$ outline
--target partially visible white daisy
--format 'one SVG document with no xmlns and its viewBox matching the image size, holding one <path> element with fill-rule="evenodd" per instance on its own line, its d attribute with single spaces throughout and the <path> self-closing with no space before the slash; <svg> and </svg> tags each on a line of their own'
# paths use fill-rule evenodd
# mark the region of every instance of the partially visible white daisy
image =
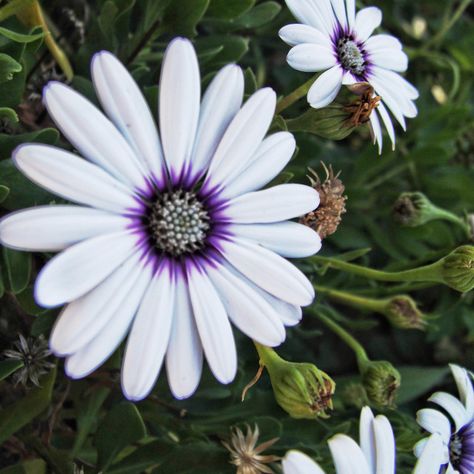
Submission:
<svg viewBox="0 0 474 474">
<path fill-rule="evenodd" d="M 359 445 L 347 435 L 340 434 L 336 435 L 328 441 L 329 447 L 335 464 L 336 474 L 394 474 L 396 470 L 396 449 L 394 435 L 390 423 L 386 417 L 382 415 L 375 417 L 369 407 L 364 407 L 361 412 L 359 430 Z M 283 474 L 325 474 L 322 468 L 308 456 L 298 451 L 289 451 L 282 462 Z M 422 456 L 418 461 L 413 474 L 438 474 L 441 463 L 441 458 L 439 454 L 441 446 L 441 439 L 435 434 L 425 446 Z"/>
<path fill-rule="evenodd" d="M 446 474 L 458 473 L 463 474 L 474 474 L 474 392 L 472 374 L 463 368 L 451 363 L 450 367 L 458 389 L 460 400 L 447 392 L 435 392 L 428 400 L 438 405 L 447 412 L 454 424 L 453 426 L 447 416 L 441 411 L 429 408 L 420 410 L 417 414 L 417 421 L 426 431 L 440 435 L 444 444 L 443 455 L 443 463 L 447 465 Z M 424 439 L 418 443 L 414 452 L 419 455 L 427 441 Z"/>
<path fill-rule="evenodd" d="M 152 114 L 136 83 L 120 62 L 108 51 L 96 54 L 92 63 L 92 76 L 97 95 L 108 117 L 81 95 L 62 83 L 52 82 L 44 90 L 44 102 L 52 118 L 84 159 L 63 149 L 37 144 L 23 144 L 13 153 L 16 166 L 35 183 L 78 205 L 44 206 L 17 212 L 0 221 L 0 240 L 4 246 L 31 251 L 62 251 L 41 270 L 35 285 L 35 300 L 44 307 L 65 306 L 52 332 L 49 346 L 56 355 L 66 357 L 65 370 L 73 378 L 85 377 L 105 362 L 129 333 L 122 369 L 122 388 L 128 399 L 141 400 L 152 390 L 165 359 L 170 388 L 177 399 L 187 397 L 195 391 L 201 377 L 203 354 L 216 378 L 224 384 L 233 381 L 237 368 L 237 355 L 231 322 L 248 336 L 267 346 L 279 345 L 285 338 L 285 326 L 299 323 L 302 307 L 313 302 L 314 288 L 304 274 L 283 257 L 305 257 L 317 252 L 322 244 L 316 232 L 290 220 L 318 207 L 319 194 L 309 186 L 285 184 L 258 191 L 281 171 L 293 155 L 296 146 L 292 135 L 285 132 L 265 137 L 275 112 L 276 94 L 269 87 L 258 91 L 242 106 L 244 83 L 242 70 L 234 64 L 223 68 L 212 80 L 201 101 L 201 81 L 196 53 L 189 40 L 178 38 L 171 42 L 164 56 L 160 85 L 158 132 Z"/>
<path fill-rule="evenodd" d="M 391 35 L 383 34 L 373 35 L 374 30 L 381 25 L 382 13 L 377 7 L 362 8 L 356 15 L 355 0 L 285 0 L 292 13 L 301 24 L 287 25 L 280 30 L 279 35 L 286 43 L 293 47 L 288 54 L 287 60 L 290 66 L 297 70 L 305 72 L 315 72 L 324 71 L 311 87 L 307 96 L 310 107 L 321 108 L 331 103 L 337 96 L 342 85 L 349 85 L 361 82 L 368 82 L 382 99 L 375 112 L 370 114 L 370 124 L 374 142 L 377 142 L 381 153 L 383 141 L 381 119 L 388 133 L 394 149 L 396 140 L 393 123 L 387 108 L 406 131 L 405 117 L 412 118 L 417 115 L 417 109 L 413 101 L 419 97 L 417 89 L 397 73 L 407 71 L 408 59 L 399 40 Z"/>
</svg>

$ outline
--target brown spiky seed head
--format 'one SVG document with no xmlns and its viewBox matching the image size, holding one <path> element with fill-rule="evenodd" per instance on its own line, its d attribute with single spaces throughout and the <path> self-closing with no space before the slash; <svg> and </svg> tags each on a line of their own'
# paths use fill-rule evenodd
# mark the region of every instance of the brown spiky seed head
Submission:
<svg viewBox="0 0 474 474">
<path fill-rule="evenodd" d="M 323 162 L 322 165 L 326 173 L 326 177 L 323 182 L 315 171 L 309 168 L 310 175 L 308 175 L 312 186 L 319 194 L 320 198 L 320 203 L 318 208 L 310 212 L 301 218 L 300 222 L 316 231 L 322 239 L 323 239 L 336 232 L 337 229 L 342 219 L 341 216 L 346 212 L 345 203 L 348 196 L 344 196 L 345 186 L 339 178 L 339 173 L 335 174 L 330 164 L 328 168 Z"/>
</svg>

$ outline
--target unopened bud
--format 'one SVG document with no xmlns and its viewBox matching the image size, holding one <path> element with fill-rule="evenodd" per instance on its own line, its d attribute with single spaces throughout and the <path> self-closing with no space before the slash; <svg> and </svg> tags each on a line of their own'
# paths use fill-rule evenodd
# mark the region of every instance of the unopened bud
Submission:
<svg viewBox="0 0 474 474">
<path fill-rule="evenodd" d="M 320 203 L 317 209 L 307 214 L 300 219 L 300 222 L 316 231 L 322 239 L 336 232 L 337 229 L 342 219 L 342 214 L 346 213 L 345 203 L 348 197 L 344 195 L 345 187 L 339 176 L 339 172 L 335 175 L 331 166 L 327 167 L 322 163 L 326 176 L 323 182 L 316 172 L 310 168 L 309 171 L 311 175 L 309 177 L 312 187 L 317 191 L 320 197 Z"/>
<path fill-rule="evenodd" d="M 286 361 L 278 356 L 272 349 L 258 345 L 257 347 L 261 361 L 268 371 L 276 401 L 291 417 L 301 419 L 328 418 L 327 410 L 333 409 L 332 399 L 335 389 L 335 382 L 325 373 L 317 368 L 313 363 L 294 363 Z"/>
<path fill-rule="evenodd" d="M 409 227 L 416 227 L 441 217 L 439 211 L 440 209 L 433 205 L 429 199 L 422 193 L 418 192 L 407 192 L 400 195 L 394 205 L 393 211 L 394 219 L 402 225 Z"/>
<path fill-rule="evenodd" d="M 342 392 L 342 398 L 343 402 L 347 405 L 353 406 L 360 409 L 367 405 L 369 402 L 364 386 L 360 383 L 352 382 L 345 386 Z"/>
<path fill-rule="evenodd" d="M 393 326 L 403 329 L 424 329 L 427 323 L 426 324 L 425 316 L 418 308 L 415 301 L 410 297 L 406 295 L 398 295 L 388 299 L 383 313 Z"/>
<path fill-rule="evenodd" d="M 401 377 L 399 372 L 392 364 L 387 361 L 373 361 L 367 360 L 362 363 L 360 368 L 362 377 L 362 382 L 367 394 L 369 401 L 375 405 L 381 407 L 392 407 L 401 381 Z"/>
<path fill-rule="evenodd" d="M 462 293 L 470 291 L 474 288 L 474 246 L 465 245 L 458 248 L 439 261 L 441 265 L 441 273 L 444 283 L 454 289 Z"/>
</svg>

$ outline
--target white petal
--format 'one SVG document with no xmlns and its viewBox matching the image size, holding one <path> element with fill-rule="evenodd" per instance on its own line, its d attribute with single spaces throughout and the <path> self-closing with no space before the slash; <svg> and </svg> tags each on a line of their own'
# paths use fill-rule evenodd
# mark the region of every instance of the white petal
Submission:
<svg viewBox="0 0 474 474">
<path fill-rule="evenodd" d="M 373 142 L 378 144 L 379 155 L 380 154 L 382 153 L 383 141 L 382 129 L 381 126 L 380 121 L 376 112 L 372 112 L 370 116 L 370 121 L 371 133 L 373 140 Z"/>
<path fill-rule="evenodd" d="M 159 182 L 163 182 L 164 159 L 162 155 L 161 146 L 156 125 L 148 105 L 135 81 L 125 67 L 114 55 L 107 51 L 102 51 L 94 55 L 91 66 L 92 77 L 95 89 L 102 106 L 110 118 L 134 150 L 136 154 L 142 161 L 144 167 L 152 172 Z"/>
<path fill-rule="evenodd" d="M 288 7 L 297 20 L 304 24 L 309 25 L 315 28 L 324 33 L 327 33 L 330 28 L 333 26 L 325 23 L 325 19 L 321 16 L 320 11 L 315 6 L 312 0 L 285 0 Z"/>
<path fill-rule="evenodd" d="M 346 30 L 348 25 L 347 20 L 347 18 L 345 6 L 345 0 L 331 0 L 331 3 L 335 13 L 337 19 L 343 30 Z"/>
<path fill-rule="evenodd" d="M 307 98 L 311 107 L 316 108 L 322 108 L 330 104 L 336 97 L 341 87 L 342 83 L 343 71 L 338 64 L 321 74 L 309 90 Z"/>
<path fill-rule="evenodd" d="M 293 265 L 273 252 L 243 239 L 235 239 L 218 242 L 226 259 L 239 271 L 261 288 L 278 298 L 295 305 L 304 306 L 310 305 L 314 298 L 314 288 L 304 274 Z"/>
<path fill-rule="evenodd" d="M 401 42 L 395 37 L 390 35 L 384 34 L 380 34 L 369 37 L 366 41 L 364 45 L 365 49 L 371 52 L 389 48 L 392 49 L 397 49 L 401 50 L 402 46 Z"/>
<path fill-rule="evenodd" d="M 368 7 L 360 10 L 357 14 L 355 20 L 355 28 L 357 40 L 362 42 L 368 39 L 375 29 L 380 26 L 382 19 L 382 13 L 380 9 L 376 7 Z"/>
<path fill-rule="evenodd" d="M 398 72 L 403 72 L 407 70 L 408 66 L 408 58 L 406 54 L 400 50 L 388 49 L 379 49 L 379 50 L 369 52 L 369 58 L 370 62 L 380 67 Z"/>
<path fill-rule="evenodd" d="M 36 281 L 35 288 L 35 299 L 42 307 L 54 307 L 77 299 L 95 287 L 116 269 L 129 256 L 134 252 L 137 242 L 137 237 L 127 232 L 116 233 L 103 235 L 86 240 L 67 249 L 49 261 L 41 271 Z"/>
<path fill-rule="evenodd" d="M 331 49 L 332 44 L 328 35 L 322 33 L 312 26 L 301 24 L 291 24 L 285 26 L 279 30 L 279 35 L 281 39 L 291 46 L 303 43 L 310 43 L 319 45 Z"/>
<path fill-rule="evenodd" d="M 448 393 L 442 392 L 436 392 L 427 400 L 437 404 L 446 410 L 451 417 L 455 423 L 456 429 L 458 431 L 467 423 L 472 420 L 463 404 L 456 398 L 452 395 Z"/>
<path fill-rule="evenodd" d="M 319 251 L 321 247 L 321 240 L 319 236 L 315 231 L 304 225 L 289 221 L 266 224 L 231 224 L 228 228 L 229 232 L 239 238 L 250 240 L 271 250 L 284 257 L 295 258 L 300 258 L 313 255 Z"/>
<path fill-rule="evenodd" d="M 430 437 L 424 448 L 420 458 L 416 464 L 413 474 L 437 474 L 440 470 L 442 464 L 444 464 L 444 450 L 441 438 L 435 434 Z"/>
<path fill-rule="evenodd" d="M 3 245 L 20 250 L 33 251 L 59 251 L 81 241 L 101 234 L 118 232 L 126 229 L 130 222 L 127 218 L 99 210 L 82 207 L 61 205 L 62 206 L 41 206 L 12 213 L 0 220 L 0 241 Z"/>
<path fill-rule="evenodd" d="M 328 69 L 334 66 L 337 62 L 334 51 L 324 46 L 322 46 L 315 44 L 306 43 L 302 44 L 299 44 L 293 47 L 289 52 L 287 56 L 287 62 L 295 70 L 306 72 L 315 72 Z"/>
<path fill-rule="evenodd" d="M 129 144 L 113 124 L 90 102 L 71 88 L 61 83 L 52 81 L 44 88 L 43 97 L 44 103 L 49 113 L 57 125 L 68 139 L 81 154 L 89 160 L 99 165 L 121 181 L 141 189 L 145 187 L 145 171 Z"/>
<path fill-rule="evenodd" d="M 379 76 L 384 83 L 391 84 L 391 87 L 396 91 L 403 97 L 405 97 L 411 101 L 416 100 L 419 96 L 419 92 L 414 86 L 398 73 L 374 66 L 373 65 L 373 70 L 376 75 Z"/>
<path fill-rule="evenodd" d="M 359 429 L 359 444 L 370 467 L 370 472 L 375 474 L 376 464 L 376 451 L 374 427 L 374 416 L 370 408 L 366 406 L 362 408 L 360 416 Z"/>
<path fill-rule="evenodd" d="M 226 204 L 223 214 L 230 222 L 243 224 L 250 223 L 265 223 L 276 222 L 300 216 L 317 208 L 319 204 L 319 193 L 309 186 L 297 184 L 282 184 L 263 190 L 244 194 L 233 199 Z"/>
<path fill-rule="evenodd" d="M 474 419 L 474 390 L 472 381 L 466 369 L 454 364 L 450 364 L 450 368 L 454 377 L 460 396 L 460 398 L 466 409 L 469 415 Z"/>
<path fill-rule="evenodd" d="M 353 29 L 355 24 L 356 13 L 356 9 L 355 0 L 346 0 L 346 7 L 348 22 L 350 29 Z"/>
<path fill-rule="evenodd" d="M 319 14 L 323 21 L 326 31 L 329 36 L 333 35 L 335 30 L 339 28 L 338 22 L 335 15 L 331 4 L 331 0 L 320 0 L 316 2 L 311 2 L 314 9 L 319 10 Z"/>
<path fill-rule="evenodd" d="M 278 314 L 268 301 L 261 297 L 251 286 L 247 285 L 245 281 L 226 269 L 223 265 L 207 268 L 207 273 L 218 292 L 221 300 L 231 321 L 245 334 L 249 337 L 266 346 L 274 347 L 282 343 L 286 337 L 285 329 Z"/>
<path fill-rule="evenodd" d="M 271 88 L 265 88 L 256 92 L 250 97 L 231 122 L 218 146 L 210 165 L 205 187 L 214 187 L 228 182 L 240 173 L 247 165 L 263 139 L 273 118 L 276 104 L 276 94 Z"/>
<path fill-rule="evenodd" d="M 129 400 L 140 400 L 146 397 L 152 389 L 158 377 L 167 348 L 170 334 L 175 298 L 174 277 L 169 262 L 164 262 L 147 289 L 134 320 L 127 342 L 122 368 L 122 388 L 125 395 Z"/>
<path fill-rule="evenodd" d="M 237 359 L 235 343 L 231 327 L 224 307 L 215 288 L 202 269 L 190 262 L 187 266 L 187 272 L 190 295 L 195 319 L 205 356 L 212 372 L 217 379 L 224 384 L 230 383 L 235 378 L 237 367 Z"/>
<path fill-rule="evenodd" d="M 375 474 L 393 474 L 395 471 L 395 455 L 396 451 L 394 434 L 390 423 L 386 417 L 382 415 L 378 415 L 375 419 L 373 424 L 374 430 L 376 450 L 375 449 L 376 457 L 376 469 Z"/>
<path fill-rule="evenodd" d="M 235 65 L 228 65 L 217 74 L 208 87 L 202 101 L 198 127 L 191 162 L 191 171 L 194 179 L 202 174 L 207 167 L 214 153 L 228 126 L 239 110 L 242 104 L 244 89 L 244 80 L 241 68 Z"/>
<path fill-rule="evenodd" d="M 151 279 L 151 273 L 150 268 L 143 268 L 138 279 L 127 294 L 123 294 L 123 300 L 114 314 L 111 323 L 106 325 L 100 333 L 89 343 L 78 351 L 67 358 L 65 364 L 65 370 L 68 376 L 75 379 L 85 377 L 102 365 L 107 359 L 118 347 L 125 337 L 145 291 Z"/>
<path fill-rule="evenodd" d="M 292 157 L 296 147 L 296 143 L 292 134 L 288 132 L 278 132 L 266 138 L 260 145 L 246 168 L 223 188 L 220 194 L 223 197 L 228 199 L 242 194 L 262 188 L 280 173 L 284 168 Z"/>
<path fill-rule="evenodd" d="M 50 341 L 50 348 L 58 356 L 70 355 L 78 351 L 93 340 L 113 318 L 136 283 L 143 269 L 139 261 L 139 252 L 128 259 L 100 284 L 83 296 L 75 300 L 64 308 L 57 320 L 51 334 Z"/>
<path fill-rule="evenodd" d="M 159 108 L 159 119 L 162 144 L 166 162 L 173 181 L 178 181 L 184 171 L 185 165 L 189 163 L 194 143 L 199 118 L 200 104 L 200 78 L 199 67 L 195 51 L 190 41 L 183 38 L 176 38 L 167 47 L 163 61 L 160 83 Z"/>
<path fill-rule="evenodd" d="M 395 150 L 396 138 L 393 123 L 389 114 L 386 108 L 382 102 L 380 102 L 376 110 L 376 111 L 380 116 L 381 117 L 386 129 L 392 143 L 392 150 Z"/>
<path fill-rule="evenodd" d="M 73 154 L 60 149 L 45 145 L 25 144 L 16 148 L 13 157 L 16 167 L 30 179 L 39 185 L 68 200 L 114 212 L 121 212 L 128 208 L 133 208 L 137 204 L 130 191 L 125 186 L 99 167 L 88 162 Z"/>
<path fill-rule="evenodd" d="M 186 281 L 184 275 L 177 275 L 176 288 L 175 311 L 173 317 L 173 321 L 169 343 L 166 356 L 167 378 L 173 395 L 178 399 L 182 399 L 190 397 L 195 391 L 200 381 L 202 370 L 203 354 L 202 347 L 198 332 L 194 318 L 190 299 Z"/>
<path fill-rule="evenodd" d="M 287 452 L 282 461 L 283 474 L 325 474 L 318 464 L 314 462 L 311 458 L 304 454 L 295 450 Z"/>
<path fill-rule="evenodd" d="M 438 433 L 447 444 L 451 436 L 451 426 L 449 421 L 447 417 L 443 414 L 437 410 L 429 408 L 425 409 L 422 409 L 417 412 L 417 423 L 424 429 L 430 433 Z"/>
<path fill-rule="evenodd" d="M 328 440 L 328 444 L 335 464 L 337 474 L 367 474 L 371 473 L 368 465 L 363 453 L 358 445 L 349 437 L 345 435 L 339 434 Z"/>
</svg>

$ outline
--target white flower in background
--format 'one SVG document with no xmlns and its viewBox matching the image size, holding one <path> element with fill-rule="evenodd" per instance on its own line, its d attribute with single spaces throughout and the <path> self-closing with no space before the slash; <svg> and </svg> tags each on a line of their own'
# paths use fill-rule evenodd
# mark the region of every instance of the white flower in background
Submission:
<svg viewBox="0 0 474 474">
<path fill-rule="evenodd" d="M 44 266 L 35 284 L 35 299 L 41 306 L 52 307 L 67 303 L 52 332 L 50 346 L 56 355 L 66 357 L 65 370 L 73 378 L 85 377 L 103 363 L 129 333 L 122 369 L 122 387 L 129 400 L 143 399 L 153 387 L 165 357 L 170 388 L 177 399 L 192 395 L 200 380 L 203 354 L 216 378 L 224 384 L 233 381 L 238 362 L 231 322 L 248 336 L 265 345 L 276 346 L 285 339 L 285 325 L 296 325 L 301 317 L 301 307 L 313 302 L 314 289 L 304 274 L 282 257 L 307 257 L 320 249 L 320 240 L 314 230 L 288 220 L 318 207 L 319 195 L 309 186 L 286 184 L 256 192 L 274 178 L 290 160 L 296 145 L 290 133 L 280 133 L 264 138 L 274 114 L 276 95 L 270 88 L 259 90 L 241 107 L 244 83 L 242 70 L 233 64 L 224 68 L 213 79 L 200 103 L 200 74 L 195 50 L 188 40 L 177 38 L 168 46 L 163 63 L 160 86 L 159 115 L 160 135 L 147 105 L 134 80 L 119 61 L 109 52 L 100 52 L 93 58 L 92 73 L 95 89 L 109 120 L 89 101 L 62 83 L 52 82 L 46 87 L 43 98 L 49 113 L 71 143 L 86 159 L 58 148 L 35 144 L 22 145 L 13 153 L 16 166 L 33 181 L 61 197 L 80 204 L 37 207 L 12 214 L 0 222 L 0 239 L 5 246 L 30 251 L 63 251 Z"/>
<path fill-rule="evenodd" d="M 448 393 L 442 392 L 435 392 L 428 400 L 438 405 L 447 412 L 454 423 L 453 427 L 447 416 L 440 411 L 429 408 L 420 410 L 417 414 L 417 421 L 424 429 L 431 433 L 436 433 L 440 435 L 444 444 L 443 455 L 443 463 L 447 465 L 446 474 L 456 473 L 465 474 L 474 474 L 474 392 L 472 376 L 467 370 L 453 364 L 450 367 L 460 395 L 460 400 Z M 427 442 L 425 438 L 417 444 L 415 452 L 418 456 Z"/>
<path fill-rule="evenodd" d="M 362 8 L 356 15 L 355 0 L 285 0 L 292 13 L 302 24 L 293 24 L 285 26 L 279 32 L 281 38 L 292 47 L 288 55 L 287 60 L 290 66 L 297 70 L 305 72 L 315 72 L 324 71 L 310 88 L 307 98 L 311 107 L 320 108 L 327 106 L 335 99 L 342 85 L 349 85 L 361 82 L 368 82 L 382 99 L 375 112 L 370 114 L 370 124 L 374 140 L 382 151 L 382 132 L 381 119 L 395 148 L 395 133 L 393 123 L 387 107 L 405 131 L 406 127 L 405 117 L 412 118 L 417 115 L 417 109 L 413 101 L 418 98 L 418 91 L 398 73 L 407 70 L 408 59 L 399 40 L 392 36 L 385 34 L 372 35 L 375 29 L 380 26 L 382 19 L 381 10 L 375 7 Z"/>
<path fill-rule="evenodd" d="M 336 474 L 394 474 L 396 469 L 396 449 L 394 435 L 390 423 L 386 417 L 381 415 L 374 417 L 369 407 L 364 407 L 361 412 L 359 430 L 360 438 L 359 445 L 351 438 L 340 433 L 327 441 L 335 464 Z M 434 434 L 425 447 L 422 456 L 418 461 L 413 474 L 438 474 L 441 463 L 441 439 Z M 321 467 L 308 456 L 298 451 L 289 451 L 282 462 L 283 474 L 325 474 Z"/>
</svg>

